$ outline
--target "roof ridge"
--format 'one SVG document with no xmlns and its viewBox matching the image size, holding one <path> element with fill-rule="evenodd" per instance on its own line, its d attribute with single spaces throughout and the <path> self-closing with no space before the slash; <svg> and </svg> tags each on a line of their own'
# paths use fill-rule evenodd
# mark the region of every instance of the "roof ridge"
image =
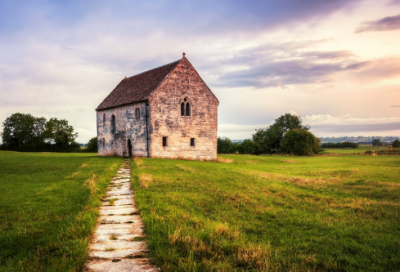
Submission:
<svg viewBox="0 0 400 272">
<path fill-rule="evenodd" d="M 133 76 L 128 77 L 124 78 L 127 79 L 140 75 L 153 70 L 161 68 L 168 65 L 172 65 L 171 64 L 179 62 L 182 59 L 179 59 L 179 60 L 171 62 L 167 64 L 159 66 L 158 67 L 147 70 L 138 74 L 133 75 Z"/>
</svg>

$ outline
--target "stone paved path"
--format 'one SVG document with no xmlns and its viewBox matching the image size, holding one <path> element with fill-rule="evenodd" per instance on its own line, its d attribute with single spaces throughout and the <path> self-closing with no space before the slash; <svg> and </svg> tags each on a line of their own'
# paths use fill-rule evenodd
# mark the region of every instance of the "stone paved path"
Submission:
<svg viewBox="0 0 400 272">
<path fill-rule="evenodd" d="M 95 272 L 95 271 L 102 272 L 123 272 L 128 271 L 137 272 L 159 271 L 159 269 L 151 265 L 148 258 L 148 250 L 143 231 L 143 225 L 134 201 L 134 194 L 130 186 L 130 160 L 125 160 L 108 189 L 106 198 L 103 201 L 100 210 L 99 222 L 90 247 L 90 259 L 86 265 L 86 271 Z"/>
</svg>

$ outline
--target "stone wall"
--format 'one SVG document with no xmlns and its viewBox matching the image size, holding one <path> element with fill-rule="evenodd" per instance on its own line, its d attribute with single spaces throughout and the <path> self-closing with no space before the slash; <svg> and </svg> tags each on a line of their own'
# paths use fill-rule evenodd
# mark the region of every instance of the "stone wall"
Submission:
<svg viewBox="0 0 400 272">
<path fill-rule="evenodd" d="M 97 112 L 97 122 L 98 154 L 104 156 L 110 156 L 114 155 L 123 156 L 129 156 L 128 147 L 128 139 L 131 140 L 133 156 L 147 156 L 146 129 L 146 122 L 145 117 L 146 113 L 145 109 L 146 105 L 142 102 L 125 106 L 103 110 Z M 113 114 L 115 117 L 115 123 L 116 129 L 115 133 L 111 133 L 111 120 Z M 135 119 L 135 108 L 140 108 L 140 120 Z M 103 117 L 105 113 L 105 121 L 103 124 Z M 104 146 L 103 143 L 103 138 L 104 140 Z"/>
<path fill-rule="evenodd" d="M 217 131 L 218 101 L 192 66 L 187 59 L 183 59 L 167 78 L 149 98 L 150 106 L 149 133 L 151 138 L 150 153 L 151 157 L 178 158 L 182 158 L 200 160 L 212 160 L 217 158 Z M 191 105 L 191 116 L 181 116 L 180 107 L 180 102 L 185 98 L 189 98 Z M 162 137 L 168 137 L 168 146 L 163 148 L 162 141 Z M 195 147 L 190 147 L 190 138 L 195 138 Z"/>
</svg>

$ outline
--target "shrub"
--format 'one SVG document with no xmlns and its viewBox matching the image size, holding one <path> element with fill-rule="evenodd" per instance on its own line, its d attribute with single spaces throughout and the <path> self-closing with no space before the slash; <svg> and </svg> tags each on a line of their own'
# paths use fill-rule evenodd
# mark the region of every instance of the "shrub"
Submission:
<svg viewBox="0 0 400 272">
<path fill-rule="evenodd" d="M 238 148 L 238 152 L 241 154 L 256 154 L 258 149 L 258 148 L 257 144 L 253 141 L 249 139 L 245 139 L 242 143 L 241 142 Z"/>
<path fill-rule="evenodd" d="M 98 152 L 98 142 L 97 137 L 94 137 L 90 139 L 87 145 L 87 147 L 86 151 L 91 152 Z"/>
<path fill-rule="evenodd" d="M 238 143 L 234 143 L 227 137 L 218 137 L 217 142 L 217 153 L 220 154 L 236 153 L 238 148 Z"/>
<path fill-rule="evenodd" d="M 400 141 L 399 140 L 395 140 L 392 144 L 392 147 L 395 148 L 400 148 Z"/>
<path fill-rule="evenodd" d="M 319 154 L 320 148 L 318 139 L 310 132 L 304 129 L 292 129 L 285 134 L 281 142 L 280 152 L 290 154 L 302 156 L 306 156 L 315 154 Z"/>
<path fill-rule="evenodd" d="M 323 148 L 348 148 L 346 147 L 354 148 L 358 148 L 359 146 L 359 144 L 358 143 L 354 143 L 346 141 L 347 142 L 337 143 L 324 143 L 320 146 Z"/>
</svg>

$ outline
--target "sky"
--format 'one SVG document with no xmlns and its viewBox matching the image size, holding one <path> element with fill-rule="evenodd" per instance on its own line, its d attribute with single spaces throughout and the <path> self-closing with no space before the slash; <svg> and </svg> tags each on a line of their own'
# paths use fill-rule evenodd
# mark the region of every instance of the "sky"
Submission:
<svg viewBox="0 0 400 272">
<path fill-rule="evenodd" d="M 285 0 L 275 1 L 249 0 L 153 1 L 113 0 L 86 1 L 44 0 L 28 1 L 0 0 L 0 123 L 15 112 L 28 113 L 38 117 L 67 119 L 79 134 L 77 141 L 83 143 L 96 136 L 96 120 L 95 109 L 123 78 L 181 59 L 183 51 L 220 102 L 218 116 L 218 135 L 238 139 L 250 138 L 256 129 L 266 127 L 281 115 L 287 113 L 298 114 L 316 136 L 400 136 L 400 0 Z"/>
</svg>

